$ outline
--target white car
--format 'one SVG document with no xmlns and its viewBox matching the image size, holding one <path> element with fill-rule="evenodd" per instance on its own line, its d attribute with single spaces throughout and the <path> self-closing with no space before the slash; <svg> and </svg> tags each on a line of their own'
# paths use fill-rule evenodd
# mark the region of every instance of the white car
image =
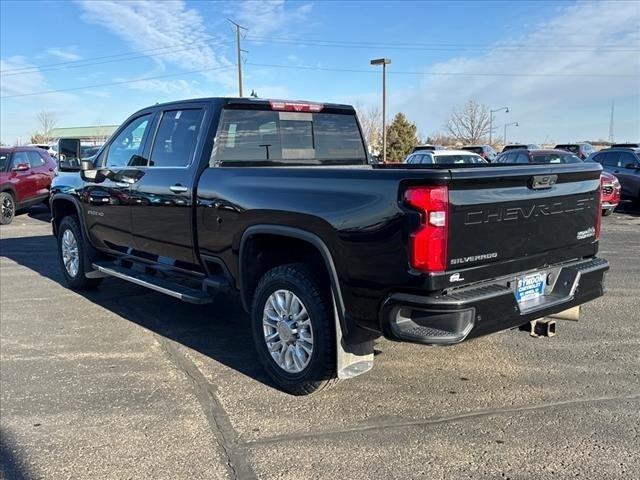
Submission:
<svg viewBox="0 0 640 480">
<path fill-rule="evenodd" d="M 488 162 L 478 154 L 463 150 L 442 150 L 426 151 L 422 150 L 411 154 L 405 158 L 404 163 L 409 164 L 419 164 L 423 165 L 436 164 L 487 164 Z"/>
</svg>

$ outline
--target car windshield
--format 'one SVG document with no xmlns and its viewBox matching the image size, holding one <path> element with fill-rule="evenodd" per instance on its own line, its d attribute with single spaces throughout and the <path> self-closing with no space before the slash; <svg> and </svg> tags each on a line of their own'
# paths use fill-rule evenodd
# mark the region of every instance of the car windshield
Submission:
<svg viewBox="0 0 640 480">
<path fill-rule="evenodd" d="M 6 168 L 9 162 L 9 157 L 10 157 L 9 153 L 8 153 L 2 152 L 4 153 L 0 153 L 0 171 L 4 171 Z"/>
<path fill-rule="evenodd" d="M 434 163 L 439 164 L 477 164 L 484 163 L 481 157 L 479 157 L 476 155 L 471 155 L 458 154 L 454 155 L 434 155 Z"/>
<path fill-rule="evenodd" d="M 583 161 L 576 156 L 571 154 L 553 153 L 538 153 L 533 155 L 533 163 L 552 163 L 556 164 L 560 163 L 564 164 L 571 163 L 580 163 Z"/>
</svg>

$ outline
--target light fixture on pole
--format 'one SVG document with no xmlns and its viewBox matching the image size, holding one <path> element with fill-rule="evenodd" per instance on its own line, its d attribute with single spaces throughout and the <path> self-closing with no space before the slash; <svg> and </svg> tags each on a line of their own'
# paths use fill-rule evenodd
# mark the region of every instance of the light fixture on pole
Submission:
<svg viewBox="0 0 640 480">
<path fill-rule="evenodd" d="M 491 146 L 492 142 L 493 121 L 493 117 L 494 113 L 505 110 L 505 113 L 509 113 L 509 108 L 507 107 L 501 107 L 501 108 L 490 110 L 490 118 L 489 139 L 489 143 Z"/>
<path fill-rule="evenodd" d="M 387 58 L 381 58 L 369 61 L 371 65 L 382 65 L 383 73 L 383 83 L 382 87 L 383 93 L 382 119 L 383 139 L 383 144 L 382 148 L 383 152 L 383 163 L 387 162 L 386 161 L 386 65 L 390 64 L 391 60 Z"/>
<path fill-rule="evenodd" d="M 511 126 L 515 126 L 518 127 L 520 123 L 516 122 L 511 122 L 513 123 L 508 123 L 504 124 L 504 135 L 503 139 L 504 145 L 507 145 L 507 127 Z"/>
</svg>

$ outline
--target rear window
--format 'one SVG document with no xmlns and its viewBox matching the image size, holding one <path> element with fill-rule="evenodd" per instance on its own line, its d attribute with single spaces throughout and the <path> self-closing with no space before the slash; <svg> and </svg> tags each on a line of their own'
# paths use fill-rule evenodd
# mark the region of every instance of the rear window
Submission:
<svg viewBox="0 0 640 480">
<path fill-rule="evenodd" d="M 583 161 L 575 155 L 568 154 L 554 153 L 547 153 L 545 154 L 533 154 L 533 162 L 536 163 L 564 164 L 573 163 L 580 163 Z"/>
<path fill-rule="evenodd" d="M 435 155 L 434 158 L 436 164 L 481 164 L 485 163 L 482 158 L 475 155 L 468 155 L 460 154 L 458 155 Z"/>
<path fill-rule="evenodd" d="M 226 109 L 222 113 L 214 149 L 212 153 L 213 165 L 232 164 L 243 162 L 286 164 L 367 164 L 367 158 L 355 115 L 345 114 Z"/>
<path fill-rule="evenodd" d="M 573 153 L 578 153 L 580 149 L 579 145 L 557 145 L 556 148 L 569 151 Z"/>
<path fill-rule="evenodd" d="M 483 147 L 464 147 L 461 149 L 475 153 L 480 155 L 483 154 Z"/>
</svg>

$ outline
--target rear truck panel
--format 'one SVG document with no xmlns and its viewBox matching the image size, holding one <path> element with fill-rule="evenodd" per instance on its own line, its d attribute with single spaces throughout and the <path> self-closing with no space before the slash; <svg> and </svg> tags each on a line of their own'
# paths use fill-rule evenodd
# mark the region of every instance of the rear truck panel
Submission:
<svg viewBox="0 0 640 480">
<path fill-rule="evenodd" d="M 421 292 L 412 291 L 390 292 L 383 303 L 379 314 L 383 333 L 391 339 L 430 344 L 454 344 L 466 339 L 525 324 L 535 319 L 561 312 L 601 296 L 604 291 L 604 274 L 608 269 L 608 262 L 595 257 L 598 242 L 600 214 L 600 168 L 585 164 L 581 165 L 517 167 L 477 170 L 466 169 L 452 170 L 445 203 L 417 200 L 412 188 L 405 196 L 405 204 L 420 211 L 421 222 L 410 238 L 410 263 L 428 277 L 426 288 Z M 444 249 L 444 257 L 430 268 L 427 261 L 420 263 L 425 251 Z M 446 245 L 432 240 L 441 234 L 447 238 Z M 429 236 L 420 237 L 429 228 Z"/>
</svg>

